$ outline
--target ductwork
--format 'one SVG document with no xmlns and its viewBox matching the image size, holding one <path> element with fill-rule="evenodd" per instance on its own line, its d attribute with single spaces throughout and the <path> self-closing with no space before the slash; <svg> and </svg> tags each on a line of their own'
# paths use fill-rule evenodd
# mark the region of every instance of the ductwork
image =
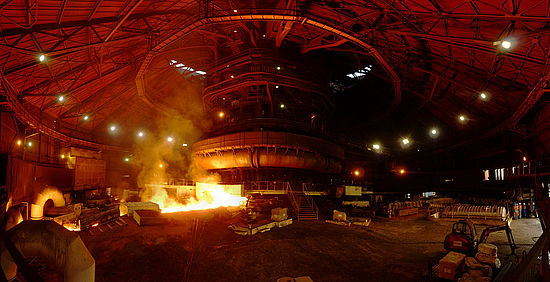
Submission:
<svg viewBox="0 0 550 282">
<path fill-rule="evenodd" d="M 46 187 L 43 191 L 36 195 L 31 205 L 31 220 L 40 220 L 43 218 L 44 206 L 47 201 L 51 199 L 53 202 L 55 207 L 61 207 L 65 205 L 65 200 L 62 193 L 58 189 L 54 187 Z"/>
<path fill-rule="evenodd" d="M 82 282 L 95 281 L 95 261 L 79 236 L 75 233 L 67 230 L 53 221 L 24 221 L 14 227 L 6 233 L 7 238 L 11 241 L 23 256 L 28 257 L 34 256 L 42 258 L 55 266 L 56 270 L 64 276 L 64 281 L 69 282 Z M 5 247 L 0 254 L 1 266 L 8 280 L 15 278 L 17 271 L 17 267 L 7 249 Z"/>
<path fill-rule="evenodd" d="M 10 207 L 6 213 L 5 218 L 5 224 L 4 228 L 5 231 L 9 230 L 24 220 L 21 213 L 18 207 Z"/>
</svg>

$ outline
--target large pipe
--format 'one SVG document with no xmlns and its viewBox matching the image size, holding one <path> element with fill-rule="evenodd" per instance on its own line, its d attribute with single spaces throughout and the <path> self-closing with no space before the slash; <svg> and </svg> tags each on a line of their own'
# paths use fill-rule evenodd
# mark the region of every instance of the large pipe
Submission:
<svg viewBox="0 0 550 282">
<path fill-rule="evenodd" d="M 9 230 L 24 220 L 21 213 L 18 207 L 10 207 L 6 213 L 5 218 L 5 224 L 4 228 L 5 231 Z"/>
<path fill-rule="evenodd" d="M 41 192 L 36 195 L 31 205 L 31 220 L 40 220 L 43 218 L 44 206 L 47 201 L 51 199 L 53 202 L 55 207 L 61 207 L 65 205 L 65 200 L 62 193 L 58 189 L 54 187 L 47 187 Z"/>
<path fill-rule="evenodd" d="M 79 236 L 75 233 L 67 230 L 53 221 L 24 221 L 9 230 L 6 234 L 7 238 L 12 242 L 22 255 L 26 257 L 33 256 L 41 257 L 53 265 L 59 273 L 63 275 L 65 282 L 80 282 L 95 281 L 95 261 Z M 1 266 L 8 280 L 15 278 L 17 271 L 17 267 L 11 256 L 5 247 L 0 254 Z"/>
</svg>

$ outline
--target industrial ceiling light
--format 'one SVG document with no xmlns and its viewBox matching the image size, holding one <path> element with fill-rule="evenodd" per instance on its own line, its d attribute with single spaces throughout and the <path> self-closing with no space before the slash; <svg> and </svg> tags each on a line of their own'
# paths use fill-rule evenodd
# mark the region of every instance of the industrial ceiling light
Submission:
<svg viewBox="0 0 550 282">
<path fill-rule="evenodd" d="M 482 93 L 481 92 L 480 97 L 482 100 L 486 100 L 488 96 L 487 95 L 486 93 Z"/>
<path fill-rule="evenodd" d="M 83 118 L 83 120 L 87 121 L 89 118 L 89 116 L 88 115 L 84 115 Z"/>
<path fill-rule="evenodd" d="M 280 108 L 283 108 L 281 109 L 285 108 L 285 105 L 284 104 L 280 104 Z"/>
<path fill-rule="evenodd" d="M 237 30 L 235 28 L 234 33 L 237 33 Z"/>
<path fill-rule="evenodd" d="M 115 125 L 111 125 L 109 129 L 110 129 L 111 133 L 112 132 L 116 131 L 117 127 Z"/>
<path fill-rule="evenodd" d="M 189 145 L 187 143 L 183 143 L 182 145 L 183 147 L 187 147 Z"/>
<path fill-rule="evenodd" d="M 124 160 L 125 162 L 129 162 L 130 160 L 130 158 L 129 157 L 125 157 Z"/>
<path fill-rule="evenodd" d="M 19 147 L 22 143 L 22 141 L 21 140 L 17 140 L 17 144 Z"/>
<path fill-rule="evenodd" d="M 279 66 L 276 67 L 277 70 L 281 70 L 281 67 Z"/>
<path fill-rule="evenodd" d="M 402 142 L 403 145 L 408 145 L 410 142 L 411 141 L 407 138 L 402 138 L 401 142 Z"/>
<path fill-rule="evenodd" d="M 220 111 L 218 114 L 218 116 L 219 118 L 223 118 L 225 115 L 223 111 Z"/>
<path fill-rule="evenodd" d="M 46 58 L 47 57 L 43 54 L 42 53 L 39 57 L 39 61 L 42 62 L 44 62 Z"/>
<path fill-rule="evenodd" d="M 159 164 L 159 167 L 162 168 L 163 168 L 163 164 Z"/>
<path fill-rule="evenodd" d="M 62 158 L 60 159 L 62 159 L 66 158 L 65 157 L 64 153 L 63 155 L 62 153 L 60 157 Z"/>
<path fill-rule="evenodd" d="M 174 138 L 172 137 L 168 137 L 167 140 L 169 142 L 173 142 L 174 140 Z"/>
<path fill-rule="evenodd" d="M 275 88 L 279 88 L 279 85 L 276 85 Z"/>
<path fill-rule="evenodd" d="M 356 170 L 352 173 L 356 176 L 359 176 L 360 175 L 360 171 L 358 170 Z"/>
<path fill-rule="evenodd" d="M 405 174 L 405 170 L 404 169 L 400 169 L 399 173 L 402 175 Z"/>
<path fill-rule="evenodd" d="M 507 49 L 511 48 L 511 42 L 507 40 L 503 40 L 501 43 L 502 48 Z"/>
<path fill-rule="evenodd" d="M 137 133 L 138 137 L 143 137 L 144 136 L 144 132 L 142 131 L 140 131 Z"/>
<path fill-rule="evenodd" d="M 525 155 L 523 158 L 524 163 L 526 160 L 527 162 L 527 159 Z"/>
<path fill-rule="evenodd" d="M 463 115 L 461 115 L 457 118 L 462 122 L 466 121 L 466 117 Z"/>
<path fill-rule="evenodd" d="M 430 137 L 435 138 L 439 136 L 439 131 L 438 129 L 434 127 L 435 128 L 431 128 L 429 132 L 430 136 Z"/>
<path fill-rule="evenodd" d="M 239 11 L 235 9 L 234 8 L 233 12 L 236 13 Z"/>
<path fill-rule="evenodd" d="M 233 79 L 234 77 L 234 75 L 232 75 L 229 77 Z"/>
<path fill-rule="evenodd" d="M 381 147 L 380 144 L 373 144 L 372 146 L 374 150 L 380 150 Z"/>
<path fill-rule="evenodd" d="M 32 141 L 29 141 L 27 144 L 28 147 L 32 147 L 33 144 Z"/>
<path fill-rule="evenodd" d="M 65 99 L 63 95 L 59 95 L 61 96 L 58 96 L 58 100 L 59 102 L 63 102 L 64 100 Z"/>
</svg>

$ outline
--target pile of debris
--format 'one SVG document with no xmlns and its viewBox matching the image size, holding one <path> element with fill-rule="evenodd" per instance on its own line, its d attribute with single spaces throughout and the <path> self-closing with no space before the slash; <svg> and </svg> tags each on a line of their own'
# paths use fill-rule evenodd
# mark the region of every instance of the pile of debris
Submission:
<svg viewBox="0 0 550 282">
<path fill-rule="evenodd" d="M 491 244 L 483 243 L 478 246 L 478 250 L 475 257 L 469 257 L 464 254 L 454 252 L 450 252 L 439 261 L 438 270 L 438 277 L 444 279 L 455 280 L 458 278 L 457 282 L 491 281 L 492 275 L 500 268 L 501 264 L 497 254 L 497 246 Z"/>
<path fill-rule="evenodd" d="M 354 217 L 348 217 L 346 213 L 341 211 L 335 210 L 333 210 L 333 219 L 331 220 L 326 220 L 325 222 L 338 225 L 347 226 L 356 225 L 360 226 L 364 226 L 366 227 L 370 225 L 371 220 L 370 218 Z"/>
<path fill-rule="evenodd" d="M 271 220 L 263 219 L 265 220 L 259 220 L 254 217 L 254 219 L 244 223 L 237 223 L 229 225 L 228 228 L 233 231 L 237 234 L 243 236 L 252 235 L 269 231 L 275 227 L 283 227 L 292 224 L 293 222 L 292 218 L 288 218 L 287 208 L 275 208 L 271 210 Z"/>
</svg>

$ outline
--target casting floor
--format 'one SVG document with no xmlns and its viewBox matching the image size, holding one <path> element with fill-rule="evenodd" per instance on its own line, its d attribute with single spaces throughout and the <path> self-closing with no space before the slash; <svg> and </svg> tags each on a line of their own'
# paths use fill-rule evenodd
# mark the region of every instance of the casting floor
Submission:
<svg viewBox="0 0 550 282">
<path fill-rule="evenodd" d="M 424 219 L 394 220 L 375 218 L 369 227 L 346 227 L 320 222 L 296 222 L 292 225 L 249 237 L 238 236 L 226 228 L 231 221 L 230 214 L 226 209 L 219 209 L 214 212 L 206 211 L 173 214 L 167 215 L 174 220 L 167 225 L 138 227 L 135 223 L 126 218 L 129 223 L 127 227 L 120 227 L 93 235 L 82 233 L 82 238 L 96 259 L 96 281 L 275 281 L 281 277 L 309 276 L 315 281 L 420 281 L 426 275 L 429 264 L 435 263 L 447 253 L 443 248 L 443 239 L 450 230 L 452 222 L 435 222 Z M 512 221 L 512 229 L 519 248 L 518 253 L 528 251 L 542 232 L 538 219 L 521 219 Z M 489 243 L 497 244 L 500 259 L 504 262 L 512 259 L 504 231 L 489 235 Z M 197 228 L 193 228 L 194 218 L 199 218 Z"/>
</svg>

